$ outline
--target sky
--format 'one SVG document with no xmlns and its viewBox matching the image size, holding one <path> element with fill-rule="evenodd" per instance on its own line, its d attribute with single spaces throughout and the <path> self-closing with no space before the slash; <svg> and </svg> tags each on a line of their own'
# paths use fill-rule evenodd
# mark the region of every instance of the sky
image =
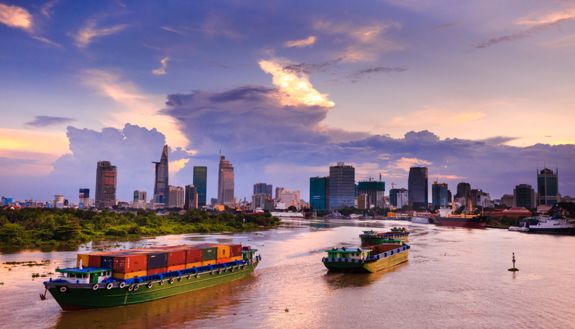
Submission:
<svg viewBox="0 0 575 329">
<path fill-rule="evenodd" d="M 341 161 L 355 165 L 357 181 L 381 176 L 388 187 L 406 187 L 409 166 L 428 166 L 430 181 L 447 182 L 452 190 L 462 180 L 498 198 L 520 183 L 536 184 L 536 168 L 559 168 L 560 193 L 575 196 L 575 118 L 575 0 L 489 0 L 269 1 L 148 1 L 75 1 L 69 0 L 23 1 L 0 1 L 0 195 L 48 200 L 60 192 L 75 202 L 80 187 L 95 188 L 96 161 L 109 160 L 118 167 L 118 198 L 129 200 L 134 189 L 153 191 L 153 162 L 159 160 L 164 143 L 170 146 L 170 182 L 175 185 L 192 184 L 192 166 L 208 165 L 208 197 L 216 197 L 217 163 L 220 152 L 235 165 L 237 199 L 250 198 L 253 184 L 259 182 L 301 190 L 304 198 L 308 196 L 310 176 L 328 176 L 329 166 Z"/>
</svg>

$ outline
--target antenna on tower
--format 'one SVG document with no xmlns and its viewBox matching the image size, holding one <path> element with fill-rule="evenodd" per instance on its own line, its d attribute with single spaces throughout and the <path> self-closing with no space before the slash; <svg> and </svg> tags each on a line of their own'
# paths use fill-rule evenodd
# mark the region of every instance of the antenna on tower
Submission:
<svg viewBox="0 0 575 329">
<path fill-rule="evenodd" d="M 379 180 L 381 183 L 382 179 L 382 175 L 380 171 L 379 173 Z"/>
</svg>

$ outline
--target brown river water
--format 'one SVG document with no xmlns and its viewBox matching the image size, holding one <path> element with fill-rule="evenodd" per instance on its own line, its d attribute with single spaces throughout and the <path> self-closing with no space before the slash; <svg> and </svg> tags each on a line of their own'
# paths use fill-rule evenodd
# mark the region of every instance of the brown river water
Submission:
<svg viewBox="0 0 575 329">
<path fill-rule="evenodd" d="M 81 251 L 107 247 L 115 249 L 153 245 L 171 245 L 201 241 L 226 242 L 240 242 L 259 249 L 263 259 L 253 276 L 242 280 L 195 292 L 143 304 L 107 309 L 63 312 L 50 295 L 44 302 L 39 299 L 44 278 L 32 278 L 32 273 L 44 274 L 75 263 L 76 252 L 53 252 L 25 251 L 9 254 L 0 254 L 0 261 L 51 261 L 45 266 L 0 265 L 0 328 L 280 328 L 575 328 L 575 237 L 533 235 L 494 229 L 479 230 L 450 228 L 396 221 L 349 220 L 308 221 L 288 220 L 279 229 L 253 233 L 210 235 L 173 235 L 127 243 L 102 243 L 83 246 Z M 406 226 L 411 232 L 409 261 L 389 271 L 372 274 L 328 274 L 321 261 L 325 249 L 338 245 L 358 245 L 360 232 L 368 227 L 383 229 L 393 226 Z M 516 253 L 518 273 L 509 272 L 512 251 Z"/>
</svg>

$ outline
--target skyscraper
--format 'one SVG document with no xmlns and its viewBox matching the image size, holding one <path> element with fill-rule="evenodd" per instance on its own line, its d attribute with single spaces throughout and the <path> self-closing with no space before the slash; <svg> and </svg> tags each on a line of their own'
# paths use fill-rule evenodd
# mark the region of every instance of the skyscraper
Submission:
<svg viewBox="0 0 575 329">
<path fill-rule="evenodd" d="M 538 199 L 537 205 L 547 205 L 552 206 L 559 202 L 560 197 L 558 190 L 558 170 L 554 172 L 551 169 L 545 168 L 538 172 L 537 177 L 537 185 Z"/>
<path fill-rule="evenodd" d="M 185 190 L 183 187 L 179 186 L 170 186 L 172 185 L 168 186 L 168 196 L 167 198 L 168 202 L 167 206 L 170 208 L 183 208 L 185 204 Z"/>
<path fill-rule="evenodd" d="M 261 183 L 257 183 L 253 185 L 252 205 L 252 209 L 260 208 L 266 210 L 266 203 L 270 203 L 273 199 L 272 195 L 273 187 L 271 184 Z"/>
<path fill-rule="evenodd" d="M 155 166 L 155 173 L 154 196 L 154 202 L 167 205 L 169 196 L 168 189 L 169 184 L 168 157 L 168 145 L 164 145 L 160 161 L 158 162 L 154 162 Z"/>
<path fill-rule="evenodd" d="M 116 166 L 112 166 L 109 161 L 99 161 L 97 164 L 96 191 L 95 202 L 98 209 L 110 208 L 116 205 L 116 193 L 117 175 L 117 171 Z"/>
<path fill-rule="evenodd" d="M 411 167 L 409 172 L 408 183 L 408 200 L 409 206 L 415 209 L 427 209 L 428 205 L 428 168 L 424 167 Z"/>
<path fill-rule="evenodd" d="M 329 209 L 328 203 L 329 177 L 310 177 L 310 205 L 312 209 L 319 210 L 324 210 Z"/>
<path fill-rule="evenodd" d="M 230 206 L 235 203 L 234 192 L 234 168 L 230 161 L 226 160 L 224 156 L 220 156 L 219 168 L 218 177 L 218 202 Z"/>
<path fill-rule="evenodd" d="M 384 196 L 385 190 L 385 182 L 379 181 L 370 180 L 368 181 L 363 181 L 359 182 L 357 188 L 359 195 L 366 194 L 367 196 L 366 200 L 367 208 L 368 209 L 373 207 L 384 208 L 385 204 Z"/>
<path fill-rule="evenodd" d="M 392 188 L 394 189 L 390 189 L 389 200 L 390 204 L 395 207 L 399 209 L 400 209 L 405 205 L 407 205 L 407 189 L 403 188 Z"/>
<path fill-rule="evenodd" d="M 206 206 L 207 200 L 207 166 L 194 166 L 193 171 L 193 184 L 196 189 L 198 196 L 198 208 L 202 208 L 202 207 Z"/>
<path fill-rule="evenodd" d="M 457 193 L 455 197 L 458 198 L 468 198 L 470 190 L 471 190 L 471 185 L 468 183 L 464 182 L 460 182 L 457 186 Z"/>
<path fill-rule="evenodd" d="M 535 203 L 535 193 L 531 185 L 527 184 L 520 184 L 515 187 L 513 195 L 513 207 L 523 207 L 527 209 L 532 209 L 536 206 Z"/>
<path fill-rule="evenodd" d="M 90 199 L 90 189 L 88 188 L 80 188 L 79 191 L 79 207 L 82 208 L 89 208 L 90 206 L 89 197 Z"/>
<path fill-rule="evenodd" d="M 346 207 L 353 207 L 355 202 L 355 170 L 353 166 L 344 164 L 343 162 L 339 162 L 336 166 L 330 166 L 329 185 L 329 209 L 338 209 Z"/>
<path fill-rule="evenodd" d="M 185 188 L 185 198 L 184 209 L 198 209 L 199 207 L 199 193 L 197 192 L 197 188 L 193 185 L 187 185 Z"/>
<path fill-rule="evenodd" d="M 434 209 L 448 207 L 449 199 L 449 194 L 448 185 L 445 183 L 438 183 L 436 180 L 432 185 L 432 205 Z"/>
</svg>

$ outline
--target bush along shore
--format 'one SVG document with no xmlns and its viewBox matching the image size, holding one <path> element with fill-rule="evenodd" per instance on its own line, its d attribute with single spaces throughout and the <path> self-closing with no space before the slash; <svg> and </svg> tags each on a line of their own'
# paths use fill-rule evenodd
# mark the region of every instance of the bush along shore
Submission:
<svg viewBox="0 0 575 329">
<path fill-rule="evenodd" d="M 223 232 L 240 232 L 272 228 L 279 225 L 279 219 L 268 214 L 246 214 L 212 213 L 200 210 L 193 210 L 185 212 L 171 212 L 160 215 L 153 211 L 116 212 L 112 211 L 91 211 L 72 209 L 37 209 L 0 210 L 0 248 L 4 250 L 9 249 L 38 248 L 46 250 L 53 249 L 65 249 L 77 247 L 81 243 L 100 240 L 130 240 L 144 237 L 173 234 Z"/>
</svg>

